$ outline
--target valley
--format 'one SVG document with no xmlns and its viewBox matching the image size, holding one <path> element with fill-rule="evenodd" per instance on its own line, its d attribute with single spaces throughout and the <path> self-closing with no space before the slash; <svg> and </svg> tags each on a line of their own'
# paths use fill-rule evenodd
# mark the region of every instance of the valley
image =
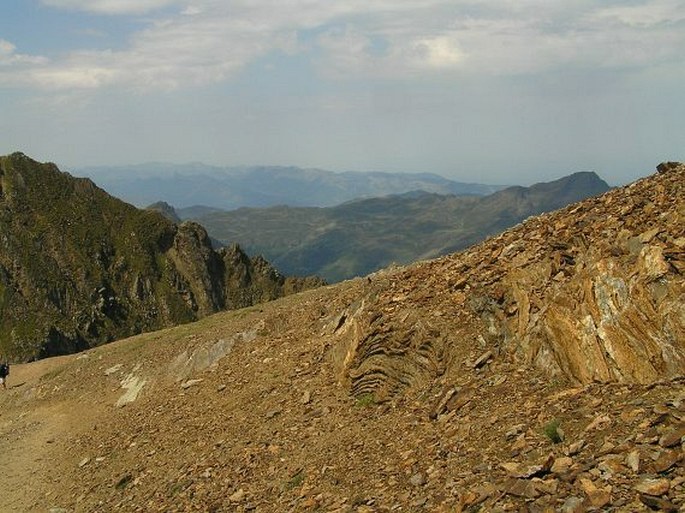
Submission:
<svg viewBox="0 0 685 513">
<path fill-rule="evenodd" d="M 320 276 L 330 283 L 368 274 L 393 264 L 407 264 L 421 259 L 433 258 L 466 248 L 502 231 L 531 216 L 561 208 L 569 204 L 607 191 L 610 187 L 594 173 L 574 173 L 558 180 L 529 187 L 510 187 L 491 194 L 464 196 L 438 194 L 416 191 L 377 198 L 358 200 L 327 208 L 276 206 L 264 209 L 245 208 L 229 211 L 215 211 L 191 217 L 206 228 L 213 238 L 224 244 L 236 242 L 250 254 L 261 254 L 286 274 Z"/>
</svg>

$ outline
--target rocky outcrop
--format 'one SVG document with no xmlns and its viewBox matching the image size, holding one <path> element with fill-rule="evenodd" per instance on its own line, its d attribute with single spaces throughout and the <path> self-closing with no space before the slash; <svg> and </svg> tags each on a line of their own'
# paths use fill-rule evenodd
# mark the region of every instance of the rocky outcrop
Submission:
<svg viewBox="0 0 685 513">
<path fill-rule="evenodd" d="M 373 395 L 375 401 L 384 401 L 397 395 L 408 387 L 419 387 L 427 385 L 436 377 L 444 373 L 449 339 L 429 320 L 411 307 L 396 311 L 378 302 L 377 294 L 373 292 L 338 316 L 334 317 L 323 332 L 331 341 L 329 356 L 341 374 L 341 380 L 354 396 Z"/>
<path fill-rule="evenodd" d="M 183 281 L 183 288 L 188 306 L 202 317 L 224 308 L 225 304 L 223 279 L 224 271 L 224 262 L 219 254 L 213 250 L 207 233 L 200 225 L 190 222 L 186 222 L 179 225 L 171 248 L 168 253 L 179 275 L 179 280 Z"/>
<path fill-rule="evenodd" d="M 457 381 L 462 364 L 472 365 L 480 354 L 509 355 L 524 364 L 533 364 L 550 375 L 580 383 L 603 382 L 649 383 L 685 374 L 685 165 L 672 163 L 660 167 L 664 172 L 549 214 L 533 217 L 499 236 L 450 257 L 397 270 L 384 271 L 368 278 L 371 291 L 361 302 L 332 318 L 326 332 L 331 348 L 329 353 L 339 371 L 341 381 L 349 385 L 354 394 L 372 393 L 380 397 L 397 394 L 408 387 L 451 376 Z"/>
<path fill-rule="evenodd" d="M 685 219 L 684 200 L 685 166 L 679 165 L 666 174 L 641 181 L 549 216 L 542 216 L 526 222 L 518 229 L 494 241 L 501 251 L 490 254 L 503 269 L 499 284 L 504 294 L 492 299 L 502 304 L 492 312 L 503 332 L 505 347 L 553 374 L 561 373 L 583 383 L 612 381 L 647 382 L 681 375 L 685 370 L 685 287 L 683 279 L 685 268 Z"/>
<path fill-rule="evenodd" d="M 160 213 L 165 217 L 171 221 L 175 223 L 180 224 L 182 221 L 175 210 L 174 207 L 163 201 L 159 201 L 148 206 L 146 209 L 156 211 Z"/>
<path fill-rule="evenodd" d="M 69 353 L 131 335 L 198 319 L 222 309 L 248 306 L 321 284 L 318 279 L 294 280 L 283 277 L 261 258 L 251 259 L 237 246 L 229 250 L 215 251 L 205 230 L 199 225 L 190 222 L 177 225 L 153 210 L 139 210 L 110 196 L 86 179 L 76 179 L 61 171 L 53 164 L 40 164 L 19 153 L 0 158 L 0 180 L 2 187 L 0 198 L 0 352 L 16 361 Z"/>
</svg>

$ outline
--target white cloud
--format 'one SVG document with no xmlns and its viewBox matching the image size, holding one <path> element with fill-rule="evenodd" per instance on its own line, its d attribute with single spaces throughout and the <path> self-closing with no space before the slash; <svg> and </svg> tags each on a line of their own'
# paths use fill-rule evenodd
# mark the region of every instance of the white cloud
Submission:
<svg viewBox="0 0 685 513">
<path fill-rule="evenodd" d="M 181 14 L 189 16 L 191 16 L 199 14 L 203 11 L 202 10 L 199 6 L 194 5 L 190 5 L 185 8 L 181 13 Z"/>
<path fill-rule="evenodd" d="M 45 63 L 47 61 L 44 57 L 19 54 L 16 51 L 16 46 L 10 42 L 0 38 L 0 66 L 16 66 L 37 65 Z"/>
<path fill-rule="evenodd" d="M 630 27 L 643 28 L 647 28 L 654 27 L 658 25 L 673 25 L 685 21 L 685 3 L 681 0 L 659 0 L 635 5 L 619 6 L 613 6 L 599 9 L 593 16 L 596 21 L 600 23 L 614 23 Z"/>
<path fill-rule="evenodd" d="M 150 12 L 179 2 L 176 0 L 43 0 L 43 3 L 50 6 L 59 8 L 77 10 L 112 15 L 141 14 Z"/>
<path fill-rule="evenodd" d="M 335 28 L 321 35 L 316 42 L 323 51 L 318 63 L 319 69 L 325 74 L 334 77 L 382 76 L 388 78 L 395 78 L 425 72 L 438 72 L 460 68 L 465 60 L 465 55 L 455 37 L 451 35 L 427 36 L 429 35 L 406 33 L 394 34 L 390 32 L 382 33 L 372 36 L 348 27 L 344 29 Z"/>
<path fill-rule="evenodd" d="M 236 75 L 247 65 L 266 55 L 303 53 L 315 60 L 318 70 L 328 76 L 353 78 L 375 76 L 411 79 L 425 74 L 524 74 L 566 67 L 602 68 L 656 65 L 671 61 L 680 63 L 685 51 L 685 2 L 676 0 L 655 0 L 608 7 L 598 0 L 572 4 L 558 0 L 473 0 L 458 2 L 447 0 L 349 0 L 342 2 L 315 0 L 194 0 L 182 3 L 176 0 L 43 0 L 53 6 L 109 14 L 143 13 L 178 3 L 180 12 L 148 20 L 148 26 L 131 37 L 126 48 L 116 51 L 86 51 L 77 48 L 65 58 L 50 62 L 40 57 L 19 54 L 7 41 L 0 48 L 0 64 L 11 70 L 0 76 L 0 81 L 55 89 L 94 88 L 120 86 L 139 91 L 175 88 L 222 81 Z"/>
<path fill-rule="evenodd" d="M 111 82 L 118 75 L 118 71 L 115 67 L 100 66 L 93 64 L 82 63 L 63 67 L 49 67 L 36 69 L 31 72 L 28 78 L 46 89 L 57 89 L 61 90 L 76 89 L 94 89 Z"/>
<path fill-rule="evenodd" d="M 440 36 L 418 40 L 414 45 L 419 54 L 420 62 L 434 68 L 450 68 L 458 65 L 464 61 L 464 52 L 460 49 L 456 39 L 448 36 Z"/>
</svg>

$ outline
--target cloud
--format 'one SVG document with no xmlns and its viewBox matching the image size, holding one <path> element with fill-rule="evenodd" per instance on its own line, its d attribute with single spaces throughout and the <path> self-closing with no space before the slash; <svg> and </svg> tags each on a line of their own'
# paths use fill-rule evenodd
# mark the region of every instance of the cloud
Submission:
<svg viewBox="0 0 685 513">
<path fill-rule="evenodd" d="M 191 16 L 195 15 L 200 14 L 202 13 L 202 9 L 198 6 L 192 5 L 186 7 L 182 12 L 181 10 L 181 14 Z"/>
<path fill-rule="evenodd" d="M 27 79 L 37 84 L 45 89 L 60 90 L 83 89 L 94 89 L 111 82 L 120 74 L 120 70 L 102 61 L 102 55 L 93 56 L 89 59 L 82 55 L 70 65 L 41 67 L 33 70 L 28 74 Z"/>
<path fill-rule="evenodd" d="M 439 36 L 418 40 L 415 47 L 419 54 L 420 61 L 428 66 L 435 68 L 448 68 L 458 65 L 464 61 L 464 53 L 459 47 L 457 39 L 447 36 Z"/>
<path fill-rule="evenodd" d="M 465 61 L 465 55 L 460 47 L 457 39 L 451 35 L 432 35 L 417 33 L 392 34 L 388 32 L 382 32 L 375 35 L 370 35 L 348 27 L 343 29 L 335 28 L 324 33 L 318 38 L 317 43 L 322 52 L 317 64 L 321 72 L 332 77 L 382 76 L 386 78 L 398 78 L 423 72 L 439 72 L 447 70 L 459 69 Z"/>
<path fill-rule="evenodd" d="M 42 0 L 45 5 L 63 9 L 77 10 L 102 14 L 113 15 L 144 14 L 179 2 L 177 0 Z"/>
<path fill-rule="evenodd" d="M 48 60 L 41 56 L 33 56 L 20 54 L 16 53 L 16 46 L 9 42 L 3 39 L 0 39 L 0 66 L 14 66 L 39 65 L 44 63 Z"/>
<path fill-rule="evenodd" d="M 643 67 L 681 61 L 685 51 L 685 2 L 676 0 L 656 0 L 608 6 L 599 0 L 571 3 L 555 0 L 466 0 L 459 3 L 447 0 L 390 0 L 333 2 L 321 0 L 190 0 L 182 4 L 174 0 L 43 0 L 53 6 L 109 14 L 153 13 L 160 8 L 178 5 L 179 11 L 146 18 L 146 25 L 129 39 L 127 46 L 121 50 L 95 51 L 75 49 L 65 57 L 50 62 L 40 57 L 20 54 L 6 41 L 0 51 L 0 61 L 7 70 L 0 77 L 0 82 L 55 89 L 95 89 L 105 87 L 121 87 L 137 91 L 165 90 L 225 81 L 235 76 L 262 57 L 300 54 L 314 63 L 317 71 L 330 79 L 381 77 L 414 81 L 426 75 L 528 74 L 569 67 L 584 68 Z"/>
<path fill-rule="evenodd" d="M 682 24 L 685 19 L 685 2 L 678 0 L 664 0 L 660 1 L 644 3 L 635 5 L 619 6 L 613 6 L 599 9 L 592 17 L 599 23 L 613 22 L 613 23 L 630 27 L 643 28 L 649 28 L 659 26 L 667 26 L 677 24 Z"/>
</svg>

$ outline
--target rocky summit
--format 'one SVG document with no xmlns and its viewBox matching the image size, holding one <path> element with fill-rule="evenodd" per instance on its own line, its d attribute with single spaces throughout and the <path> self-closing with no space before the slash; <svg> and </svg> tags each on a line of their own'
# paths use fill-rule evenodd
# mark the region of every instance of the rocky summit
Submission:
<svg viewBox="0 0 685 513">
<path fill-rule="evenodd" d="M 549 214 L 528 219 L 511 230 L 460 253 L 285 297 L 263 305 L 212 315 L 197 322 L 134 337 L 72 355 L 12 367 L 7 390 L 0 392 L 0 452 L 3 456 L 3 505 L 9 512 L 395 512 L 490 512 L 685 511 L 685 290 L 685 165 L 667 162 L 653 176 Z"/>
<path fill-rule="evenodd" d="M 19 152 L 0 158 L 0 354 L 15 360 L 27 360 L 73 352 L 126 336 L 191 321 L 223 309 L 240 308 L 323 283 L 317 278 L 287 278 L 281 275 L 261 257 L 250 258 L 236 245 L 214 251 L 205 229 L 194 223 L 175 224 L 156 211 L 137 209 L 109 195 L 87 179 L 78 179 L 60 171 L 54 164 L 40 164 Z"/>
</svg>

